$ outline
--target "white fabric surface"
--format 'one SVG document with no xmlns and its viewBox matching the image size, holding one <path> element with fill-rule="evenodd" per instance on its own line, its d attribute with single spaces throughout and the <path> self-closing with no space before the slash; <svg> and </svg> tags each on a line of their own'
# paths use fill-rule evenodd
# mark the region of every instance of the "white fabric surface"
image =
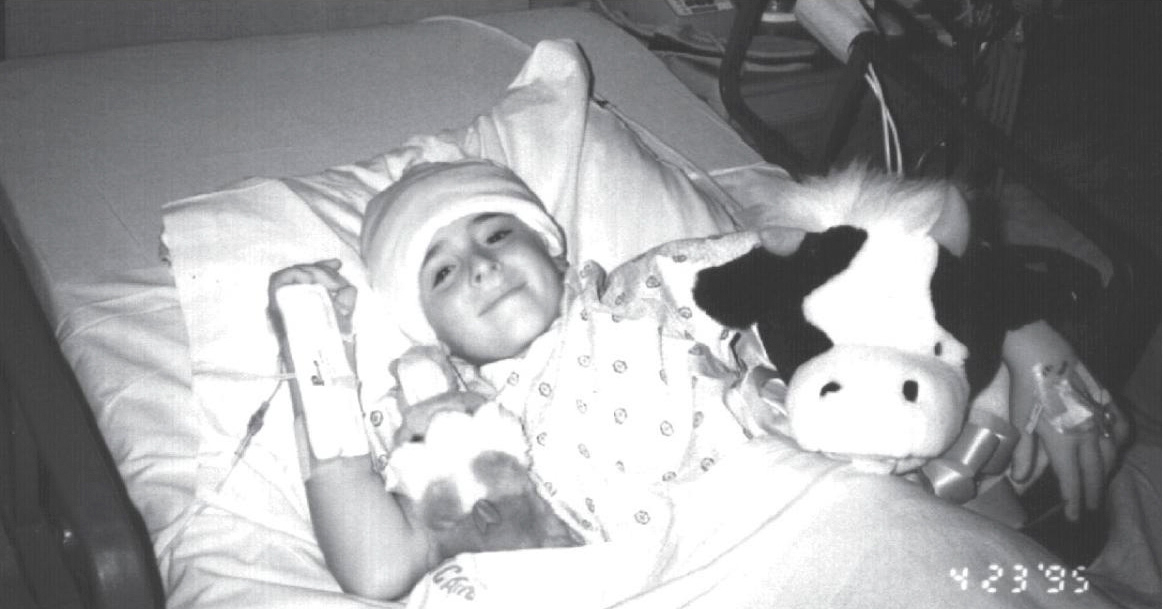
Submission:
<svg viewBox="0 0 1163 609">
<path fill-rule="evenodd" d="M 805 607 L 853 608 L 1112 607 L 1104 593 L 1084 586 L 1067 573 L 1062 592 L 1048 593 L 1059 586 L 1036 571 L 1037 564 L 1051 570 L 1056 560 L 1040 546 L 1004 527 L 930 495 L 903 479 L 865 472 L 814 453 L 805 453 L 774 437 L 758 439 L 724 459 L 704 477 L 673 492 L 675 512 L 662 548 L 612 543 L 565 549 L 460 556 L 429 574 L 413 594 L 408 607 L 431 609 L 450 607 L 549 607 L 688 608 Z M 990 577 L 990 564 L 1006 570 L 992 593 L 980 583 Z M 1025 587 L 1013 580 L 1018 565 L 1029 565 L 1030 574 Z M 966 589 L 949 573 L 969 573 Z"/>
<path fill-rule="evenodd" d="M 192 400 L 189 361 L 185 329 L 172 278 L 166 268 L 122 274 L 115 282 L 69 288 L 76 299 L 86 302 L 60 320 L 57 331 L 62 350 L 77 376 L 89 403 L 100 406 L 93 413 L 101 430 L 124 430 L 120 433 L 105 433 L 105 441 L 123 477 L 132 501 L 147 517 L 146 526 L 155 534 L 164 522 L 171 522 L 193 497 L 197 469 L 192 457 L 198 450 L 202 425 L 199 412 L 179 406 Z"/>
</svg>

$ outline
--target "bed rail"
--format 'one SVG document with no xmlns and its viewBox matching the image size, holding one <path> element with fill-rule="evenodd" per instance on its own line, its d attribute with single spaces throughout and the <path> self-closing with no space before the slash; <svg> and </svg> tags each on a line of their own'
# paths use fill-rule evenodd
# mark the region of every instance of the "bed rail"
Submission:
<svg viewBox="0 0 1163 609">
<path fill-rule="evenodd" d="M 23 268 L 13 241 L 6 231 L 0 240 L 0 347 L 0 432 L 7 440 L 0 442 L 0 522 L 11 540 L 28 590 L 39 605 L 57 607 L 75 606 L 108 609 L 164 607 L 164 597 L 149 538 L 96 427 L 92 414 L 63 356 Z"/>
</svg>

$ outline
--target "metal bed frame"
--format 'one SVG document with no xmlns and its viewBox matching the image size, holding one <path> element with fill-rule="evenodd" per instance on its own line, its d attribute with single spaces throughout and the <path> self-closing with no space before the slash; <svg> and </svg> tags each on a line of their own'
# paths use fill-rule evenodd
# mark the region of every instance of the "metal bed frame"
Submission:
<svg viewBox="0 0 1163 609">
<path fill-rule="evenodd" d="M 8 534 L 34 599 L 39 605 L 59 607 L 76 606 L 109 609 L 164 607 L 164 599 L 152 547 L 141 518 L 129 499 L 123 483 L 96 426 L 91 411 L 57 343 L 18 256 L 15 244 L 6 232 L 0 246 L 0 350 L 0 523 Z"/>
</svg>

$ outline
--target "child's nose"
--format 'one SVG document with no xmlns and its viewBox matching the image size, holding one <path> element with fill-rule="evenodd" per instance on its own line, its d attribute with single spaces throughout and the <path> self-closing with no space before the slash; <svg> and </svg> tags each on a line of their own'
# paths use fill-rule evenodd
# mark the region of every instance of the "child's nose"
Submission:
<svg viewBox="0 0 1163 609">
<path fill-rule="evenodd" d="M 495 258 L 485 255 L 479 255 L 474 258 L 472 270 L 472 278 L 474 283 L 479 284 L 485 284 L 494 280 L 498 275 L 499 264 Z"/>
</svg>

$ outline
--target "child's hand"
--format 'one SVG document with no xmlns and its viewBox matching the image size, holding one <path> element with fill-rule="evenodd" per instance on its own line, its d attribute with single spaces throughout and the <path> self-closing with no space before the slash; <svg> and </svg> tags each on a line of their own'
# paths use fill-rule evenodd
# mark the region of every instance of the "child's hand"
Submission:
<svg viewBox="0 0 1163 609">
<path fill-rule="evenodd" d="M 1016 482 L 1023 482 L 1032 474 L 1039 447 L 1044 449 L 1050 463 L 1058 478 L 1068 520 L 1076 520 L 1083 504 L 1089 509 L 1097 509 L 1101 503 L 1107 479 L 1115 466 L 1119 446 L 1129 437 L 1129 425 L 1125 416 L 1111 403 L 1109 393 L 1099 385 L 1065 339 L 1044 322 L 1038 321 L 1008 334 L 1003 349 L 1003 355 L 1011 373 L 1011 420 L 1022 433 L 1013 455 L 1011 474 Z"/>
<path fill-rule="evenodd" d="M 352 317 L 356 303 L 357 289 L 339 273 L 342 262 L 337 259 L 328 259 L 316 262 L 296 265 L 279 270 L 271 275 L 268 290 L 269 302 L 274 305 L 274 295 L 277 289 L 286 285 L 301 284 L 318 284 L 327 289 L 331 298 L 341 333 L 349 334 L 352 330 Z"/>
</svg>

